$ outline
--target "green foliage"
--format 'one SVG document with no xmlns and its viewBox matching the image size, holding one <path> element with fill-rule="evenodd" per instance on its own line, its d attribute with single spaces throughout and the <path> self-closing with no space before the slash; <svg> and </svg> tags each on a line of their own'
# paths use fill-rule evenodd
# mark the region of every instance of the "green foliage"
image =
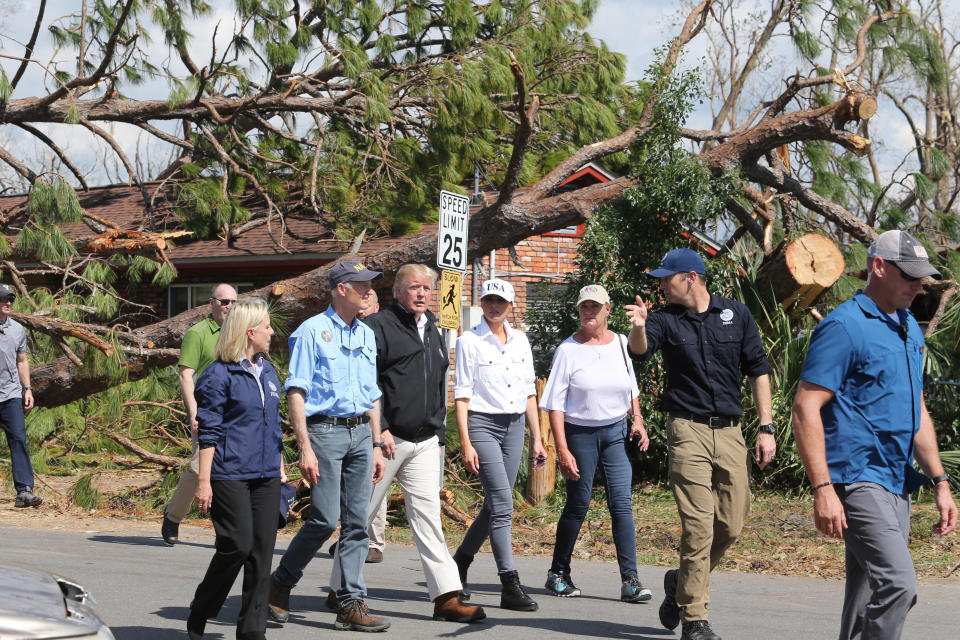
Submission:
<svg viewBox="0 0 960 640">
<path fill-rule="evenodd" d="M 682 246 L 698 247 L 694 234 L 703 222 L 722 215 L 725 203 L 736 193 L 736 180 L 731 176 L 714 177 L 680 146 L 679 130 L 700 93 L 697 77 L 687 74 L 666 78 L 658 64 L 648 71 L 647 92 L 657 88 L 661 91 L 651 130 L 630 149 L 628 156 L 629 172 L 638 183 L 635 188 L 627 189 L 619 200 L 596 210 L 589 219 L 577 255 L 577 269 L 566 277 L 562 289 L 553 295 L 551 304 L 530 307 L 526 319 L 528 333 L 535 351 L 538 374 L 545 377 L 555 347 L 579 327 L 574 308 L 578 290 L 588 283 L 599 283 L 606 287 L 613 301 L 610 328 L 621 333 L 627 331 L 627 321 L 621 305 L 632 301 L 637 294 L 649 301 L 658 299 L 657 281 L 645 276 L 645 270 L 656 267 L 666 250 Z M 662 385 L 662 366 L 658 358 L 646 366 L 638 366 L 641 407 L 651 438 L 651 447 L 641 468 L 646 478 L 666 478 L 666 444 L 663 430 L 664 418 L 657 399 Z"/>
<path fill-rule="evenodd" d="M 93 481 L 97 474 L 89 474 L 81 477 L 74 485 L 71 491 L 71 498 L 72 502 L 83 509 L 92 510 L 96 509 L 100 506 L 102 499 L 102 495 L 93 485 Z"/>
</svg>

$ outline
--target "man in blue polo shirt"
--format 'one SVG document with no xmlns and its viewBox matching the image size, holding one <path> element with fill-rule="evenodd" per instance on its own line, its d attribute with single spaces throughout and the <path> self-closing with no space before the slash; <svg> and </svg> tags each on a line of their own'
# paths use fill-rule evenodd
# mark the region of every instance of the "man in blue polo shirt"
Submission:
<svg viewBox="0 0 960 640">
<path fill-rule="evenodd" d="M 942 276 L 930 263 L 922 245 L 905 231 L 887 231 L 879 236 L 867 253 L 867 287 L 822 320 L 813 335 L 792 410 L 796 441 L 814 492 L 814 515 L 817 529 L 828 536 L 844 539 L 846 548 L 846 585 L 839 639 L 890 640 L 900 638 L 906 615 L 917 599 L 915 569 L 907 546 L 910 527 L 910 493 L 930 480 L 913 469 L 914 458 L 933 482 L 935 502 L 941 518 L 932 529 L 944 536 L 956 527 L 957 511 L 939 456 L 935 432 L 922 395 L 924 336 L 908 307 L 922 289 L 921 278 Z"/>
<path fill-rule="evenodd" d="M 385 467 L 380 432 L 380 390 L 377 384 L 377 349 L 373 330 L 358 320 L 357 313 L 368 308 L 373 298 L 370 282 L 383 275 L 351 260 L 335 264 L 328 273 L 332 304 L 322 313 L 307 320 L 296 329 L 289 339 L 290 351 L 289 376 L 286 381 L 289 415 L 300 450 L 300 468 L 304 479 L 312 486 L 310 513 L 272 575 L 269 614 L 273 621 L 285 624 L 289 615 L 289 593 L 303 575 L 303 570 L 334 531 L 339 519 L 341 527 L 337 557 L 341 576 L 336 593 L 338 612 L 335 627 L 342 630 L 384 631 L 391 623 L 370 613 L 363 599 L 364 588 L 362 571 L 369 544 L 366 523 L 373 483 L 382 479 Z"/>
</svg>

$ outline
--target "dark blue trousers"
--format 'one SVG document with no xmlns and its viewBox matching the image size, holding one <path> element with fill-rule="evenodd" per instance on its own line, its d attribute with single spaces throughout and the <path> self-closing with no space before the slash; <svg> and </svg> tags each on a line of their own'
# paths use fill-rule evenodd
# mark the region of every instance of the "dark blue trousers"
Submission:
<svg viewBox="0 0 960 640">
<path fill-rule="evenodd" d="M 6 435 L 7 441 L 11 456 L 13 478 L 16 491 L 32 490 L 34 485 L 34 479 L 31 461 L 27 451 L 26 440 L 25 424 L 22 398 L 13 398 L 0 403 L 0 422 Z"/>
<path fill-rule="evenodd" d="M 590 504 L 595 473 L 600 466 L 605 480 L 606 498 L 612 521 L 612 531 L 622 580 L 637 575 L 636 538 L 632 508 L 631 491 L 632 469 L 626 450 L 627 425 L 625 419 L 611 425 L 599 427 L 586 427 L 565 423 L 564 427 L 568 448 L 575 458 L 580 475 L 578 480 L 566 480 L 567 500 L 557 526 L 555 548 L 550 571 L 569 573 L 572 554 L 583 522 Z"/>
</svg>

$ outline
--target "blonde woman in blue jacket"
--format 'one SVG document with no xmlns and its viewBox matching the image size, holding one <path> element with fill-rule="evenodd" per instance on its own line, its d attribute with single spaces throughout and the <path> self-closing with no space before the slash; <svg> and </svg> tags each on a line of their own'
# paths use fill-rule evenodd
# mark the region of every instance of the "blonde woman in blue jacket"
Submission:
<svg viewBox="0 0 960 640">
<path fill-rule="evenodd" d="M 216 359 L 199 378 L 196 389 L 199 450 L 199 483 L 195 498 L 201 513 L 210 510 L 216 536 L 216 551 L 191 603 L 187 626 L 189 640 L 202 638 L 207 620 L 218 614 L 241 568 L 244 572 L 241 608 L 238 618 L 236 637 L 240 640 L 265 640 L 270 568 L 276 536 L 282 474 L 282 436 L 279 412 L 281 385 L 274 367 L 262 356 L 268 352 L 272 334 L 267 305 L 262 299 L 252 298 L 236 302 L 224 321 L 215 350 Z"/>
</svg>

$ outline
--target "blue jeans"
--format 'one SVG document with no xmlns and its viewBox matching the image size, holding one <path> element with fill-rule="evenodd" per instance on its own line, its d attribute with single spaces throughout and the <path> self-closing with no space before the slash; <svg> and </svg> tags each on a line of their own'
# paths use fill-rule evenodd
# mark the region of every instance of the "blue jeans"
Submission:
<svg viewBox="0 0 960 640">
<path fill-rule="evenodd" d="M 15 487 L 17 493 L 26 490 L 32 490 L 34 485 L 34 478 L 31 461 L 27 450 L 26 441 L 25 424 L 22 398 L 18 397 L 0 402 L 0 422 L 6 435 L 7 441 L 11 456 L 12 473 Z"/>
<path fill-rule="evenodd" d="M 311 505 L 308 517 L 288 548 L 274 574 L 274 578 L 279 584 L 294 587 L 302 576 L 304 568 L 334 531 L 339 519 L 341 527 L 338 549 L 341 579 L 337 589 L 338 602 L 342 606 L 350 601 L 363 599 L 364 589 L 362 570 L 368 550 L 369 540 L 366 530 L 366 523 L 372 489 L 373 453 L 370 425 L 365 424 L 349 427 L 320 422 L 306 427 L 318 464 L 318 483 L 311 488 Z"/>
<path fill-rule="evenodd" d="M 601 427 L 586 427 L 565 423 L 564 427 L 568 448 L 575 459 L 581 477 L 577 480 L 566 479 L 566 503 L 557 525 L 555 548 L 551 568 L 554 573 L 569 573 L 572 553 L 591 500 L 594 477 L 598 466 L 602 466 L 607 502 L 612 519 L 612 531 L 622 580 L 637 575 L 636 540 L 631 497 L 632 468 L 626 450 L 627 425 L 625 418 L 616 423 Z"/>
</svg>

